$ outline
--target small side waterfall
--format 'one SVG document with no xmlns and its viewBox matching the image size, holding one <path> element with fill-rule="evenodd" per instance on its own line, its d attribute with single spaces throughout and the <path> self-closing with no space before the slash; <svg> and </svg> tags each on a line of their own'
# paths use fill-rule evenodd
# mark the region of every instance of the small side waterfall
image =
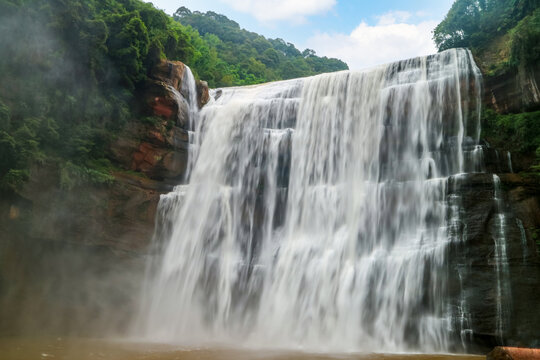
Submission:
<svg viewBox="0 0 540 360">
<path fill-rule="evenodd" d="M 186 181 L 189 181 L 192 170 L 198 154 L 198 150 L 200 146 L 200 135 L 201 131 L 197 128 L 200 124 L 199 119 L 199 107 L 197 97 L 197 88 L 195 79 L 189 67 L 185 64 L 184 78 L 182 84 L 182 94 L 187 104 L 188 112 L 188 122 L 187 126 L 189 142 L 190 145 L 188 149 L 188 160 L 185 177 Z"/>
<path fill-rule="evenodd" d="M 448 197 L 449 179 L 458 179 L 463 173 L 483 171 L 482 149 L 479 145 L 481 77 L 469 51 L 460 49 L 389 64 L 361 72 L 343 72 L 240 88 L 229 88 L 189 119 L 195 139 L 192 143 L 189 185 L 175 188 L 175 192 L 162 197 L 156 241 L 158 251 L 147 284 L 147 297 L 140 315 L 145 336 L 156 340 L 200 344 L 209 340 L 275 347 L 303 347 L 316 350 L 361 351 L 448 350 L 451 345 L 450 335 L 455 318 L 461 316 L 461 335 L 466 337 L 470 320 L 465 302 L 455 311 L 446 300 L 447 252 L 449 244 L 460 241 L 460 199 Z"/>
<path fill-rule="evenodd" d="M 508 322 L 509 316 L 509 303 L 511 296 L 510 290 L 508 285 L 509 281 L 509 275 L 507 251 L 506 238 L 505 230 L 507 226 L 506 222 L 507 220 L 504 212 L 502 196 L 500 186 L 500 179 L 497 175 L 493 175 L 494 189 L 494 194 L 497 213 L 495 218 L 496 222 L 496 232 L 494 235 L 494 258 L 496 270 L 497 283 L 496 294 L 497 313 L 496 330 L 496 334 L 500 342 L 503 343 L 503 332 Z"/>
</svg>

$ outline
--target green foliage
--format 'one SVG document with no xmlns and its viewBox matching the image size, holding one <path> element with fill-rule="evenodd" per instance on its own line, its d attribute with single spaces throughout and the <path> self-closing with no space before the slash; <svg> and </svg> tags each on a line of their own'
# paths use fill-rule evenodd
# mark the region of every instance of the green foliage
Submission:
<svg viewBox="0 0 540 360">
<path fill-rule="evenodd" d="M 531 15 L 527 16 L 518 23 L 517 26 L 510 31 L 511 39 L 511 62 L 516 65 L 522 63 L 528 66 L 536 65 L 540 60 L 540 8 L 534 11 Z"/>
<path fill-rule="evenodd" d="M 494 38 L 507 32 L 526 16 L 532 13 L 539 5 L 538 0 L 456 0 L 443 21 L 434 29 L 433 36 L 435 42 L 440 51 L 457 47 L 468 47 L 475 48 L 480 47 Z"/>
<path fill-rule="evenodd" d="M 137 83 L 144 79 L 145 74 L 143 62 L 148 54 L 150 42 L 147 30 L 138 13 L 134 12 L 122 14 L 113 14 L 106 18 L 108 24 L 111 30 L 111 34 L 107 41 L 107 46 L 110 50 L 109 55 L 116 64 L 119 71 L 123 76 L 123 80 L 129 89 L 133 89 Z"/>
<path fill-rule="evenodd" d="M 484 135 L 490 136 L 495 136 L 502 141 L 512 144 L 513 148 L 520 152 L 540 151 L 540 111 L 524 113 L 500 115 L 488 108 L 483 115 Z"/>
<path fill-rule="evenodd" d="M 540 172 L 540 111 L 514 114 L 501 115 L 490 109 L 483 112 L 482 127 L 482 136 L 488 139 L 494 146 L 510 150 L 514 154 L 523 156 L 531 153 L 536 154 L 536 162 L 530 169 L 536 172 Z"/>
<path fill-rule="evenodd" d="M 0 189 L 5 190 L 17 191 L 21 189 L 24 184 L 28 179 L 28 170 L 20 170 L 10 169 L 6 175 L 4 175 L 0 181 Z"/>
<path fill-rule="evenodd" d="M 211 11 L 204 13 L 193 11 L 181 6 L 174 15 L 174 19 L 185 25 L 196 50 L 193 60 L 188 63 L 199 77 L 205 79 L 211 87 L 220 86 L 245 85 L 277 80 L 308 76 L 324 72 L 344 70 L 348 68 L 345 63 L 337 59 L 331 59 L 316 56 L 314 50 L 308 49 L 301 52 L 292 44 L 280 39 L 267 39 L 262 36 L 240 28 L 238 24 L 224 16 Z"/>
<path fill-rule="evenodd" d="M 10 127 L 10 116 L 11 118 L 9 107 L 0 101 L 0 131 L 8 131 Z"/>
<path fill-rule="evenodd" d="M 528 229 L 532 239 L 535 242 L 536 246 L 536 251 L 540 256 L 540 228 L 531 227 Z"/>
<path fill-rule="evenodd" d="M 78 186 L 90 183 L 95 185 L 110 184 L 114 181 L 114 177 L 110 175 L 107 169 L 82 166 L 74 164 L 69 160 L 61 165 L 60 170 L 60 184 L 61 188 L 68 190 L 72 189 Z"/>
<path fill-rule="evenodd" d="M 50 162 L 59 164 L 60 185 L 67 190 L 85 183 L 106 184 L 112 181 L 113 166 L 106 160 L 108 145 L 127 122 L 135 120 L 155 125 L 155 119 L 145 117 L 135 111 L 138 95 L 144 91 L 147 78 L 153 66 L 162 59 L 180 60 L 189 65 L 198 77 L 208 81 L 211 86 L 243 85 L 344 69 L 346 65 L 339 60 L 316 57 L 312 50 L 300 53 L 294 46 L 279 39 L 271 40 L 239 28 L 238 24 L 222 15 L 211 12 L 204 14 L 179 9 L 174 19 L 149 3 L 138 0 L 0 0 L 0 116 L 0 187 L 16 191 L 27 180 L 31 164 Z"/>
<path fill-rule="evenodd" d="M 502 74 L 521 66 L 535 66 L 540 59 L 540 2 L 536 0 L 456 0 L 445 18 L 435 29 L 433 33 L 433 38 L 440 51 L 457 47 L 467 47 L 471 49 L 479 61 L 485 75 L 489 76 Z"/>
</svg>

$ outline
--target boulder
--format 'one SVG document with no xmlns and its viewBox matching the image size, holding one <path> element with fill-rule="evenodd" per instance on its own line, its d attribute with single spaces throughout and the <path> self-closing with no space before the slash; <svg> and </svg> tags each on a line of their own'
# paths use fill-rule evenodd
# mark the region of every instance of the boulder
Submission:
<svg viewBox="0 0 540 360">
<path fill-rule="evenodd" d="M 185 66 L 182 62 L 178 61 L 171 61 L 163 59 L 151 70 L 151 78 L 155 80 L 160 81 L 171 86 L 180 92 L 182 85 L 182 83 L 185 71 Z"/>
<path fill-rule="evenodd" d="M 540 349 L 523 348 L 513 347 L 495 347 L 491 352 L 487 354 L 486 359 L 489 360 L 540 360 Z"/>
</svg>

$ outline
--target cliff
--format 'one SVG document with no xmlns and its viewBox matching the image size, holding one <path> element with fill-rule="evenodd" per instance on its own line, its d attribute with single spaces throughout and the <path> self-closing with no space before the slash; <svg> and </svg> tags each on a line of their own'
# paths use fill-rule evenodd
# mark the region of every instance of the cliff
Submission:
<svg viewBox="0 0 540 360">
<path fill-rule="evenodd" d="M 470 307 L 466 311 L 471 317 L 465 320 L 473 326 L 460 335 L 465 342 L 471 341 L 472 348 L 487 349 L 500 344 L 515 346 L 540 346 L 537 334 L 539 330 L 540 316 L 536 310 L 540 304 L 535 294 L 540 278 L 540 248 L 539 244 L 540 224 L 540 177 L 531 169 L 537 160 L 534 153 L 534 146 L 528 148 L 521 142 L 515 141 L 489 121 L 491 116 L 517 116 L 540 108 L 540 98 L 537 85 L 540 81 L 540 66 L 527 67 L 523 65 L 494 73 L 489 70 L 496 60 L 492 57 L 498 44 L 492 43 L 491 50 L 475 54 L 476 60 L 484 75 L 483 113 L 482 136 L 486 146 L 484 156 L 487 174 L 473 174 L 458 183 L 452 192 L 462 197 L 465 214 L 463 226 L 465 237 L 463 243 L 451 249 L 452 269 L 460 276 L 453 279 L 453 289 L 465 288 L 459 295 L 456 290 L 454 306 L 458 307 L 465 298 Z M 494 245 L 498 236 L 498 231 L 503 231 L 506 239 L 507 269 L 505 275 L 509 285 L 500 293 L 500 280 L 492 269 L 497 262 L 497 253 Z M 496 191 L 491 173 L 497 174 L 500 179 L 503 209 L 498 209 L 494 198 Z M 497 301 L 502 304 L 503 324 L 497 322 Z M 534 137 L 535 129 L 525 127 L 524 137 Z M 504 226 L 497 226 L 500 214 L 504 215 Z"/>
</svg>

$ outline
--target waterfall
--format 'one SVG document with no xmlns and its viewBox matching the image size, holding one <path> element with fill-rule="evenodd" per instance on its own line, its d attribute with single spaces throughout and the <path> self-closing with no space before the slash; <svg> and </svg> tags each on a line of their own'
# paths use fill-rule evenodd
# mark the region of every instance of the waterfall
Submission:
<svg viewBox="0 0 540 360">
<path fill-rule="evenodd" d="M 177 123 L 187 131 L 188 135 L 188 142 L 191 146 L 188 147 L 188 163 L 186 169 L 185 179 L 188 180 L 194 163 L 197 158 L 197 152 L 199 145 L 200 138 L 199 137 L 200 131 L 196 131 L 200 123 L 198 120 L 199 112 L 196 81 L 190 68 L 186 65 L 184 65 L 184 71 L 182 79 L 180 91 L 170 84 L 163 84 L 165 86 L 172 96 L 177 104 L 178 111 L 177 118 Z M 186 111 L 182 109 L 188 109 Z"/>
<path fill-rule="evenodd" d="M 188 148 L 188 163 L 186 169 L 185 178 L 188 182 L 195 162 L 197 158 L 198 151 L 200 144 L 200 130 L 196 131 L 201 122 L 198 121 L 199 115 L 199 107 L 197 97 L 197 87 L 195 79 L 189 66 L 185 65 L 185 69 L 183 78 L 181 91 L 187 104 L 188 114 L 188 122 L 187 126 L 188 134 L 188 141 L 190 145 Z"/>
<path fill-rule="evenodd" d="M 494 241 L 494 259 L 496 271 L 496 330 L 496 335 L 502 344 L 504 340 L 503 335 L 509 320 L 509 304 L 511 296 L 511 292 L 509 286 L 509 272 L 507 251 L 506 236 L 505 232 L 507 227 L 506 221 L 506 215 L 503 208 L 503 201 L 500 187 L 500 178 L 495 174 L 493 175 L 494 189 L 494 197 L 496 208 Z"/>
<path fill-rule="evenodd" d="M 456 49 L 429 56 L 402 61 L 359 72 L 341 72 L 261 85 L 225 89 L 199 113 L 193 129 L 197 136 L 189 183 L 162 197 L 156 242 L 158 250 L 147 283 L 147 294 L 141 314 L 145 336 L 160 341 L 176 341 L 198 345 L 209 340 L 270 347 L 303 347 L 315 350 L 361 351 L 449 350 L 453 311 L 445 301 L 448 245 L 458 240 L 457 227 L 460 202 L 447 198 L 448 180 L 469 171 L 480 171 L 482 152 L 479 147 L 481 76 L 468 50 Z"/>
</svg>

